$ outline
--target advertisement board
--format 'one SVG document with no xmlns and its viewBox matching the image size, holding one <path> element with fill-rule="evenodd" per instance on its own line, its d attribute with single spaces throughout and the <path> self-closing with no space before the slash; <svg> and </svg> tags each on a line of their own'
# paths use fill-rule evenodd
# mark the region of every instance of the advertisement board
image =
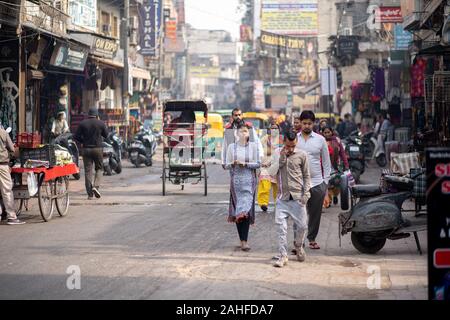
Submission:
<svg viewBox="0 0 450 320">
<path fill-rule="evenodd" d="M 450 202 L 450 148 L 431 148 L 426 151 L 427 181 L 428 241 L 428 288 L 430 300 L 450 300 L 450 211 L 447 206 Z"/>
<path fill-rule="evenodd" d="M 189 68 L 189 72 L 191 76 L 191 77 L 198 78 L 219 78 L 220 76 L 220 68 L 218 67 L 198 67 L 192 66 Z"/>
<path fill-rule="evenodd" d="M 264 85 L 264 81 L 254 81 L 253 88 L 253 96 L 254 100 L 253 102 L 253 106 L 255 110 L 265 110 L 265 102 Z"/>
<path fill-rule="evenodd" d="M 97 0 L 69 0 L 68 7 L 68 12 L 71 18 L 73 25 L 79 26 L 92 31 L 97 32 Z"/>
<path fill-rule="evenodd" d="M 261 23 L 261 30 L 278 34 L 299 35 L 305 36 L 312 35 L 318 35 L 318 0 L 262 0 Z"/>
<path fill-rule="evenodd" d="M 140 35 L 141 39 L 140 43 L 141 49 L 140 53 L 145 56 L 151 56 L 153 57 L 157 56 L 159 35 L 160 35 L 161 23 L 162 19 L 161 17 L 162 13 L 160 0 L 145 0 L 139 5 L 140 25 Z"/>
<path fill-rule="evenodd" d="M 395 50 L 408 50 L 410 45 L 413 40 L 413 34 L 410 32 L 404 30 L 402 25 L 400 24 L 399 24 L 395 26 Z"/>
</svg>

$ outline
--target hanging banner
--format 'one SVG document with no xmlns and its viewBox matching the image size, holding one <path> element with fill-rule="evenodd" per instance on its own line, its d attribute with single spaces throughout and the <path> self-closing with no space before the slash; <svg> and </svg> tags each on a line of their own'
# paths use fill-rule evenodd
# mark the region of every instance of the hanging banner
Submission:
<svg viewBox="0 0 450 320">
<path fill-rule="evenodd" d="M 145 0 L 139 9 L 140 21 L 140 33 L 141 39 L 140 43 L 141 49 L 140 53 L 145 56 L 150 56 L 154 57 L 157 56 L 158 46 L 161 24 L 161 0 Z"/>
<path fill-rule="evenodd" d="M 283 34 L 309 36 L 318 35 L 318 0 L 262 0 L 261 25 L 261 29 L 272 33 Z"/>
<path fill-rule="evenodd" d="M 280 57 L 297 61 L 300 59 L 313 58 L 317 58 L 318 46 L 317 38 L 301 37 L 295 37 L 270 33 L 265 31 L 261 31 L 261 48 L 263 51 L 267 51 L 266 54 L 271 57 Z"/>
</svg>

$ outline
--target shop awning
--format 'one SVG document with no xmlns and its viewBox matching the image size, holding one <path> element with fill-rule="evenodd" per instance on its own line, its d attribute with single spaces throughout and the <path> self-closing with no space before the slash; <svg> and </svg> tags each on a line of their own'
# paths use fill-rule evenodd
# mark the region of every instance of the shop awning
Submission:
<svg viewBox="0 0 450 320">
<path fill-rule="evenodd" d="M 132 77 L 140 79 L 149 80 L 151 80 L 151 76 L 150 71 L 140 68 L 134 67 L 132 70 L 131 75 L 132 73 Z"/>
<path fill-rule="evenodd" d="M 95 61 L 101 64 L 112 67 L 120 68 L 124 68 L 124 64 L 120 62 L 114 61 L 109 59 L 105 59 L 92 56 L 90 58 Z"/>
<path fill-rule="evenodd" d="M 436 11 L 442 3 L 444 1 L 442 0 L 433 0 L 428 3 L 428 4 L 423 10 L 423 17 L 422 15 L 420 26 L 422 27 L 431 17 Z"/>
</svg>

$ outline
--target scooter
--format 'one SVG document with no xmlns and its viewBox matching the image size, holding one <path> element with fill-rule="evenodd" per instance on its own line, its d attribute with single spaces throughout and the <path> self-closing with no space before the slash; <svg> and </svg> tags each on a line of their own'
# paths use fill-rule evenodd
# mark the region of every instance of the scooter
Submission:
<svg viewBox="0 0 450 320">
<path fill-rule="evenodd" d="M 73 138 L 73 134 L 71 133 L 66 133 L 60 135 L 54 139 L 54 144 L 56 144 L 64 148 L 72 155 L 73 161 L 77 166 L 78 168 L 79 166 L 79 150 L 77 145 Z M 81 176 L 78 172 L 77 174 L 73 174 L 73 177 L 77 180 L 79 180 Z"/>
<path fill-rule="evenodd" d="M 113 144 L 111 144 L 107 142 L 103 142 L 102 147 L 103 145 L 103 159 L 104 175 L 111 176 L 113 171 L 117 173 L 118 174 L 120 174 L 122 170 L 121 161 L 120 155 L 117 154 L 115 148 L 114 150 Z"/>
<path fill-rule="evenodd" d="M 414 198 L 413 192 L 415 180 L 425 173 L 421 170 L 420 172 L 414 175 L 402 177 L 388 175 L 384 175 L 384 181 L 390 190 L 383 192 L 380 185 L 358 185 L 351 188 L 348 187 L 348 181 L 346 176 L 341 177 L 341 210 L 350 210 L 339 215 L 339 237 L 351 232 L 351 240 L 354 247 L 360 252 L 366 254 L 375 254 L 383 248 L 387 240 L 395 240 L 407 238 L 413 233 L 415 238 L 417 247 L 420 254 L 422 253 L 417 232 L 427 230 L 427 220 L 420 212 L 421 209 L 409 210 L 417 214 L 409 220 L 404 217 L 404 213 L 409 211 L 401 208 L 407 199 Z M 394 189 L 398 192 L 388 192 Z"/>
<path fill-rule="evenodd" d="M 365 161 L 365 156 L 363 151 L 362 142 L 361 138 L 352 134 L 342 141 L 342 143 L 345 149 L 347 156 L 351 173 L 354 178 L 356 183 L 359 183 L 361 175 L 364 174 L 366 166 Z"/>
<path fill-rule="evenodd" d="M 113 148 L 114 152 L 114 154 L 110 156 L 109 163 L 112 170 L 119 174 L 122 172 L 122 143 L 123 145 L 122 139 L 117 135 L 118 134 L 114 131 L 109 134 L 109 139 Z"/>
<path fill-rule="evenodd" d="M 152 163 L 152 158 L 156 151 L 156 147 L 157 143 L 156 143 L 154 135 L 150 132 L 146 130 L 141 129 L 141 131 L 135 136 L 128 149 L 129 153 L 129 158 L 132 164 L 134 164 L 138 168 L 142 162 L 147 166 L 152 166 L 153 162 Z"/>
<path fill-rule="evenodd" d="M 378 136 L 376 139 L 373 135 L 370 140 L 373 145 L 375 146 L 374 151 L 372 155 L 372 159 L 375 159 L 377 164 L 381 167 L 385 167 L 387 164 L 387 160 L 385 150 L 385 145 L 384 143 L 386 139 L 386 136 L 382 134 L 378 134 Z"/>
</svg>

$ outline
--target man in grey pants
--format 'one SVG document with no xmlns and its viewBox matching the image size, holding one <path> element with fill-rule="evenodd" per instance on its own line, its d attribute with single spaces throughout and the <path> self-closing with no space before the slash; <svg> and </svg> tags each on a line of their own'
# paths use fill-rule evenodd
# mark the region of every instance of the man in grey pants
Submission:
<svg viewBox="0 0 450 320">
<path fill-rule="evenodd" d="M 296 149 L 297 141 L 296 133 L 292 132 L 286 132 L 284 140 L 284 148 L 280 151 L 279 167 L 272 166 L 269 170 L 277 170 L 277 172 L 270 172 L 271 176 L 277 174 L 279 193 L 276 205 L 275 220 L 278 231 L 279 257 L 278 255 L 273 266 L 281 268 L 286 265 L 288 261 L 287 244 L 287 233 L 288 225 L 287 221 L 290 216 L 294 220 L 296 228 L 295 233 L 295 238 L 297 259 L 301 262 L 305 261 L 306 255 L 302 246 L 308 227 L 306 210 L 305 206 L 310 196 L 311 181 L 307 154 L 303 151 Z"/>
<path fill-rule="evenodd" d="M 26 223 L 19 220 L 17 217 L 15 209 L 13 189 L 13 182 L 12 182 L 9 164 L 10 157 L 8 152 L 14 152 L 15 150 L 14 146 L 8 133 L 4 129 L 0 124 L 0 189 L 2 198 L 6 213 L 6 217 L 2 217 L 2 221 L 6 220 L 7 225 L 21 225 Z"/>
<path fill-rule="evenodd" d="M 300 117 L 302 126 L 302 130 L 298 135 L 298 141 L 297 148 L 306 152 L 308 156 L 311 178 L 311 197 L 308 202 L 307 207 L 307 211 L 309 220 L 308 225 L 308 231 L 309 249 L 321 249 L 316 240 L 319 230 L 323 205 L 324 199 L 326 195 L 331 173 L 331 162 L 327 143 L 324 137 L 317 133 L 313 132 L 313 128 L 315 120 L 315 114 L 311 111 L 303 111 Z"/>
<path fill-rule="evenodd" d="M 106 126 L 99 118 L 98 110 L 95 108 L 90 108 L 88 115 L 88 119 L 82 121 L 77 129 L 74 139 L 82 143 L 83 150 L 82 154 L 85 171 L 85 185 L 88 196 L 88 200 L 92 200 L 94 195 L 97 198 L 101 198 L 100 189 L 101 178 L 103 174 L 103 139 L 108 140 L 108 130 Z M 95 177 L 93 181 L 93 174 L 92 172 L 95 165 Z"/>
</svg>

